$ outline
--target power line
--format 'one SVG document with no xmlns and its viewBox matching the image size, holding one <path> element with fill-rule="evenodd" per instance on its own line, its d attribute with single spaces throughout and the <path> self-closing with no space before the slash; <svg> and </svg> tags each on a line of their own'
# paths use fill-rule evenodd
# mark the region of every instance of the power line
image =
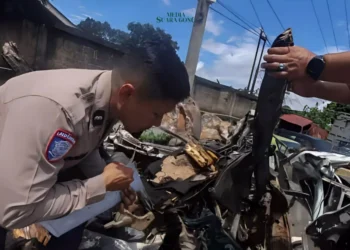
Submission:
<svg viewBox="0 0 350 250">
<path fill-rule="evenodd" d="M 282 23 L 273 7 L 269 0 L 267 0 L 267 2 L 269 5 L 274 14 L 281 26 L 284 31 L 285 29 Z"/>
<path fill-rule="evenodd" d="M 266 38 L 269 45 L 271 46 L 271 45 L 270 41 L 269 41 L 267 36 L 265 32 L 265 30 L 260 19 L 253 3 L 252 0 L 250 0 L 250 2 L 256 17 L 260 25 L 262 30 L 263 30 Z"/>
<path fill-rule="evenodd" d="M 326 1 L 327 3 L 328 12 L 329 14 L 332 27 L 333 37 L 334 35 L 335 44 L 338 52 L 338 47 L 336 38 L 334 29 L 333 22 L 331 14 L 329 5 L 329 1 L 328 0 Z"/>
<path fill-rule="evenodd" d="M 322 37 L 322 38 L 324 42 L 327 53 L 328 53 L 328 48 L 326 42 L 325 37 L 322 30 L 320 23 L 320 21 L 317 14 L 315 6 L 313 0 L 310 0 L 312 5 L 315 16 L 320 30 Z"/>
<path fill-rule="evenodd" d="M 350 49 L 350 37 L 349 26 L 347 8 L 347 2 L 348 1 L 344 0 L 345 9 L 346 19 L 347 32 L 348 36 L 349 47 Z"/>
<path fill-rule="evenodd" d="M 255 29 L 258 27 L 252 27 L 254 26 L 256 25 L 251 25 L 241 17 L 240 16 L 239 14 L 234 12 L 231 8 L 228 7 L 224 4 L 220 2 L 222 1 L 217 1 L 217 3 L 223 7 L 225 9 L 232 14 L 242 22 L 250 28 L 255 31 Z M 258 34 L 260 33 L 255 32 Z"/>
<path fill-rule="evenodd" d="M 212 10 L 218 14 L 224 17 L 234 23 L 242 28 L 258 37 L 260 36 L 256 33 L 245 27 L 239 23 L 233 20 L 220 12 L 215 9 L 211 7 L 208 7 Z"/>
</svg>

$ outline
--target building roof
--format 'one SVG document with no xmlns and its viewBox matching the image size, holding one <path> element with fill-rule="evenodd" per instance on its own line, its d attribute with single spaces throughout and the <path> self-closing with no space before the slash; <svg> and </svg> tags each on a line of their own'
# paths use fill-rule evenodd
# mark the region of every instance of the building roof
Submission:
<svg viewBox="0 0 350 250">
<path fill-rule="evenodd" d="M 230 86 L 224 85 L 217 82 L 212 81 L 198 76 L 195 76 L 195 85 L 197 81 L 198 83 L 199 81 L 202 85 L 206 85 L 209 87 L 219 90 L 226 90 L 226 91 L 235 93 L 248 99 L 255 101 L 257 101 L 257 96 L 253 95 L 241 90 L 235 89 Z"/>
<path fill-rule="evenodd" d="M 298 115 L 292 114 L 285 114 L 281 116 L 280 119 L 287 122 L 297 125 L 301 127 L 304 127 L 313 123 L 312 121 L 304 117 Z"/>
</svg>

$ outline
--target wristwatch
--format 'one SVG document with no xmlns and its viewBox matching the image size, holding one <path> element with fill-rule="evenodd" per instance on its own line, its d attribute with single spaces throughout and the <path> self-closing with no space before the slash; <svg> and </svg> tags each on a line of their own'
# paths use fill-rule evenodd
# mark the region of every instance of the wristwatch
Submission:
<svg viewBox="0 0 350 250">
<path fill-rule="evenodd" d="M 311 59 L 307 66 L 306 71 L 309 76 L 316 81 L 318 80 L 322 73 L 325 67 L 325 61 L 323 56 L 322 55 L 318 55 Z"/>
</svg>

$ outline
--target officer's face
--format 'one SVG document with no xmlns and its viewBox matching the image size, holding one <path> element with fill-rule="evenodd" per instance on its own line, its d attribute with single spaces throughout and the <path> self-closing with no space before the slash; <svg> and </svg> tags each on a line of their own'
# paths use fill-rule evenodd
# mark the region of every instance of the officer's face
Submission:
<svg viewBox="0 0 350 250">
<path fill-rule="evenodd" d="M 115 94 L 117 97 L 115 108 L 117 109 L 117 115 L 123 124 L 126 130 L 131 133 L 135 133 L 140 132 L 149 128 L 153 126 L 160 126 L 163 115 L 171 111 L 175 108 L 176 103 L 174 101 L 162 100 L 147 100 L 143 98 L 140 98 L 140 96 L 132 85 L 124 84 Z"/>
</svg>

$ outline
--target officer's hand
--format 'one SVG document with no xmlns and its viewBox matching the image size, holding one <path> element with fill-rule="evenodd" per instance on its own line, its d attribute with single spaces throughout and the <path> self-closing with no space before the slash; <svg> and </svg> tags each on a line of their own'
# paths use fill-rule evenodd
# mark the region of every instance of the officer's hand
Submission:
<svg viewBox="0 0 350 250">
<path fill-rule="evenodd" d="M 125 206 L 128 207 L 132 205 L 136 202 L 137 198 L 137 195 L 135 191 L 131 188 L 127 188 L 127 189 L 122 190 L 121 195 L 122 200 Z"/>
<path fill-rule="evenodd" d="M 126 167 L 124 164 L 116 162 L 112 162 L 105 167 L 103 173 L 104 181 L 106 188 L 107 191 L 117 191 L 127 189 L 133 181 L 133 169 Z"/>
<path fill-rule="evenodd" d="M 122 190 L 121 195 L 122 199 L 122 203 L 121 203 L 118 211 L 122 214 L 127 212 L 127 211 L 135 215 L 141 216 L 145 214 L 146 212 L 141 204 L 139 198 L 138 200 L 138 195 L 135 191 L 130 188 L 128 189 Z"/>
</svg>

